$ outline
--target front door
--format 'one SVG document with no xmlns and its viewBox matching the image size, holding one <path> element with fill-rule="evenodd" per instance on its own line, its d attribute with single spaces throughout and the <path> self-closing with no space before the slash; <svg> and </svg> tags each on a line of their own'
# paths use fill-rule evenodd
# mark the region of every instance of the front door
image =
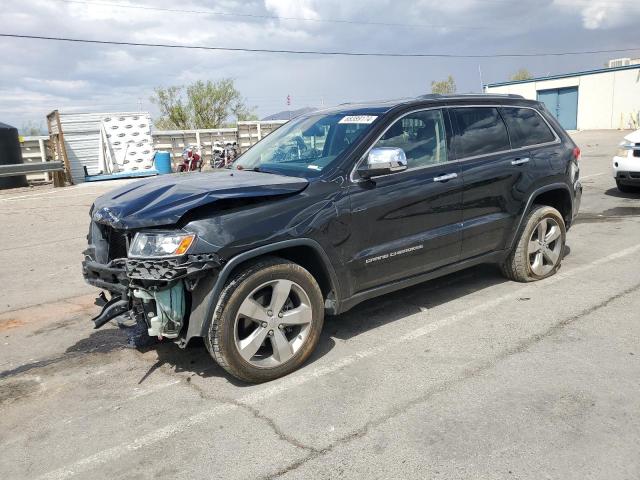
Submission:
<svg viewBox="0 0 640 480">
<path fill-rule="evenodd" d="M 350 187 L 352 218 L 352 234 L 345 247 L 353 291 L 358 292 L 437 268 L 458 261 L 461 245 L 460 225 L 462 218 L 462 180 L 459 165 L 449 161 L 448 136 L 450 129 L 446 110 L 432 109 L 408 114 L 395 121 L 374 146 L 403 148 L 407 158 L 407 170 L 366 180 L 356 180 Z"/>
</svg>

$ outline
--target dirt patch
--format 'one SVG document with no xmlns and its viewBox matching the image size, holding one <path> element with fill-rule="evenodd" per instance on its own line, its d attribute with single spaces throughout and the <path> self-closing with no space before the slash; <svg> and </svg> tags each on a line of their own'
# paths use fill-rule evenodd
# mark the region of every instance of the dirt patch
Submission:
<svg viewBox="0 0 640 480">
<path fill-rule="evenodd" d="M 620 217 L 633 216 L 640 216 L 640 207 L 632 206 L 625 206 L 623 207 L 617 207 L 605 210 L 601 213 L 605 216 L 616 216 Z"/>
<path fill-rule="evenodd" d="M 0 332 L 6 331 L 15 328 L 17 328 L 24 325 L 26 321 L 12 318 L 8 318 L 0 322 Z"/>
<path fill-rule="evenodd" d="M 50 373 L 50 368 L 68 368 L 78 362 L 87 362 L 91 363 L 95 358 L 87 355 L 95 353 L 103 354 L 121 350 L 127 348 L 127 339 L 126 334 L 115 327 L 96 331 L 86 338 L 84 338 L 68 348 L 65 353 L 59 356 L 45 359 L 21 365 L 9 370 L 0 371 L 0 379 L 17 376 L 35 369 L 44 369 L 38 372 L 46 372 Z M 97 356 L 98 361 L 104 361 L 104 357 Z"/>
<path fill-rule="evenodd" d="M 80 315 L 93 315 L 97 309 L 92 303 L 96 295 L 84 295 L 84 296 L 68 299 L 0 313 L 0 331 L 31 324 L 52 324 L 56 322 L 65 321 L 72 317 L 76 317 Z"/>
<path fill-rule="evenodd" d="M 78 321 L 81 317 L 75 317 L 70 319 L 55 323 L 51 325 L 46 326 L 36 330 L 28 336 L 35 336 L 44 334 L 52 332 L 60 329 L 69 327 Z"/>
<path fill-rule="evenodd" d="M 40 382 L 34 379 L 11 379 L 0 384 L 0 405 L 8 404 L 25 397 L 39 392 L 41 388 Z"/>
</svg>

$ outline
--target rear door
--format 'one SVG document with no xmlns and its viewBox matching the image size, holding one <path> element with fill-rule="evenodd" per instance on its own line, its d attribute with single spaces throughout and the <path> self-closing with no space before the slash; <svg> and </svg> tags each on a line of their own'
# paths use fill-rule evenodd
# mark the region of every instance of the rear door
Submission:
<svg viewBox="0 0 640 480">
<path fill-rule="evenodd" d="M 408 169 L 402 172 L 376 177 L 369 181 L 357 180 L 350 187 L 352 215 L 352 234 L 344 246 L 354 291 L 358 292 L 437 268 L 459 260 L 461 245 L 460 229 L 462 218 L 462 177 L 459 163 L 451 162 L 448 137 L 451 132 L 446 110 L 430 109 L 410 113 L 395 121 L 372 147 L 401 147 L 406 153 Z"/>
<path fill-rule="evenodd" d="M 506 239 L 520 211 L 526 190 L 525 186 L 529 160 L 529 152 L 525 149 L 514 151 L 511 146 L 507 129 L 497 107 L 452 107 L 455 131 L 454 144 L 461 168 L 464 184 L 463 197 L 462 260 L 505 248 Z"/>
</svg>

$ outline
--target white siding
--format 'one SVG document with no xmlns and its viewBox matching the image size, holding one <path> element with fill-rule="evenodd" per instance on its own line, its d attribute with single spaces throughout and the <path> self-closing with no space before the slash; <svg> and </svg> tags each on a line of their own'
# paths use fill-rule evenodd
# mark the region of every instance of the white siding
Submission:
<svg viewBox="0 0 640 480">
<path fill-rule="evenodd" d="M 614 89 L 614 82 L 615 74 L 604 73 L 580 77 L 580 82 L 578 94 L 578 129 L 581 130 L 616 128 L 612 123 L 612 101 Z"/>
<path fill-rule="evenodd" d="M 60 113 L 60 120 L 65 141 L 65 146 L 70 165 L 72 175 L 74 183 L 81 183 L 85 181 L 84 167 L 87 167 L 88 174 L 92 175 L 100 173 L 98 165 L 99 139 L 100 124 L 102 119 L 108 116 L 135 115 L 149 115 L 144 113 L 134 112 L 107 112 L 103 113 L 82 113 L 74 114 Z"/>
<path fill-rule="evenodd" d="M 489 86 L 486 90 L 489 93 L 519 94 L 526 98 L 536 100 L 538 91 L 578 86 L 578 103 L 577 124 L 579 130 L 629 128 L 631 119 L 639 120 L 640 104 L 640 68 L 572 76 L 558 79 L 542 80 L 493 87 Z"/>
<path fill-rule="evenodd" d="M 640 128 L 640 67 L 639 69 L 616 72 L 615 81 L 615 87 L 612 102 L 613 107 L 612 120 L 612 128 L 628 128 L 631 117 L 635 118 L 636 124 L 636 128 Z"/>
</svg>

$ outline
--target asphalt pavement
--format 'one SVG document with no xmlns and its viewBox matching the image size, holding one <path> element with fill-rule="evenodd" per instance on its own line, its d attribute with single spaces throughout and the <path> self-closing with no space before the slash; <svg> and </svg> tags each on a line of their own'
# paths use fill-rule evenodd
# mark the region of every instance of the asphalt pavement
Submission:
<svg viewBox="0 0 640 480">
<path fill-rule="evenodd" d="M 582 149 L 581 175 L 585 189 L 580 218 L 567 235 L 570 252 L 557 276 L 527 285 L 504 280 L 494 266 L 481 266 L 363 303 L 348 313 L 327 319 L 318 349 L 304 368 L 282 379 L 260 385 L 245 385 L 230 378 L 213 362 L 201 344 L 182 350 L 168 342 L 143 352 L 124 348 L 124 337 L 115 326 L 92 331 L 89 320 L 96 310 L 90 301 L 97 291 L 83 284 L 79 268 L 91 201 L 113 185 L 10 191 L 0 193 L 0 283 L 2 290 L 0 307 L 0 479 L 124 479 L 215 478 L 234 479 L 363 478 L 386 479 L 640 479 L 640 194 L 619 194 L 611 176 L 610 159 L 624 132 L 578 132 L 573 136 Z"/>
</svg>

